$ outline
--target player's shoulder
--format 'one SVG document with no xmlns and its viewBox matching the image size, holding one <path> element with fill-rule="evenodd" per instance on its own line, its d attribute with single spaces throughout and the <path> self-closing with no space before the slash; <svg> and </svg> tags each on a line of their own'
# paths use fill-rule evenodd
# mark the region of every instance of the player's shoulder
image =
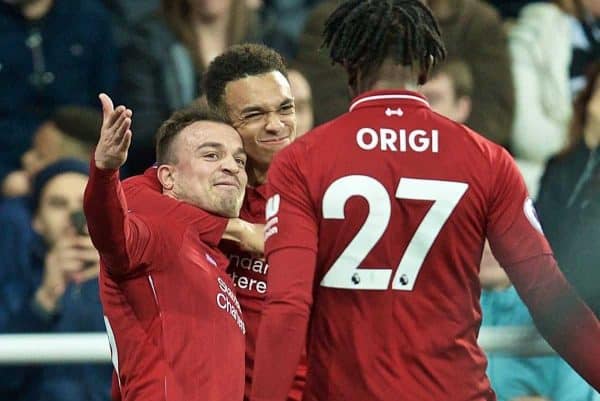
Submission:
<svg viewBox="0 0 600 401">
<path fill-rule="evenodd" d="M 331 149 L 326 147 L 332 142 L 339 138 L 334 132 L 338 131 L 341 126 L 348 126 L 349 113 L 345 113 L 334 119 L 319 125 L 313 128 L 303 135 L 299 137 L 289 146 L 279 152 L 278 156 L 286 158 L 293 157 L 297 157 L 306 154 L 315 155 L 317 152 L 317 157 L 319 157 L 318 153 L 337 151 L 337 149 Z"/>
<path fill-rule="evenodd" d="M 459 143 L 455 143 L 456 148 L 468 153 L 469 159 L 474 160 L 480 159 L 491 163 L 499 158 L 506 159 L 510 159 L 510 155 L 505 148 L 483 136 L 482 134 L 463 124 L 452 120 L 433 111 L 430 111 L 436 120 L 435 124 L 441 127 L 448 131 L 446 134 L 450 135 Z"/>
</svg>

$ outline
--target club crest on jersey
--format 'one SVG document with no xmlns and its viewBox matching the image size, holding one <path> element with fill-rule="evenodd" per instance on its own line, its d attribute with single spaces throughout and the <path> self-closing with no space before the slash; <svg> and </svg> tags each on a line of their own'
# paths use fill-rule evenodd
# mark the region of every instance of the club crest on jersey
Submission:
<svg viewBox="0 0 600 401">
<path fill-rule="evenodd" d="M 418 129 L 408 131 L 404 129 L 378 128 L 380 129 L 366 128 L 360 128 L 356 134 L 356 143 L 361 149 L 369 151 L 374 150 L 398 152 L 405 152 L 409 151 L 418 152 L 424 152 L 428 151 L 434 153 L 439 153 L 439 132 L 435 129 L 429 131 Z"/>
<path fill-rule="evenodd" d="M 524 203 L 523 210 L 524 208 L 524 213 L 526 217 L 532 226 L 538 231 L 543 234 L 541 223 L 539 221 L 533 202 L 532 198 L 527 198 Z"/>
</svg>

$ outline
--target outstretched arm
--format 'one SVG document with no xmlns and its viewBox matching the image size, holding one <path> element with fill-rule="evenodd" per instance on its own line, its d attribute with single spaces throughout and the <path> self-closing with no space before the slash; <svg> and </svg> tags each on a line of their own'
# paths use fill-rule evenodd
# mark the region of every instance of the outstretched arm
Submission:
<svg viewBox="0 0 600 401">
<path fill-rule="evenodd" d="M 532 201 L 528 199 L 524 183 L 513 161 L 506 152 L 502 151 L 491 163 L 494 167 L 496 185 L 490 195 L 490 212 L 488 224 L 488 238 L 494 255 L 505 269 L 508 275 L 530 312 L 539 331 L 560 355 L 584 378 L 596 389 L 600 389 L 600 370 L 597 365 L 600 360 L 600 346 L 597 340 L 600 336 L 600 323 L 593 313 L 578 296 L 562 275 L 557 266 L 548 243 L 537 220 Z"/>
<path fill-rule="evenodd" d="M 116 274 L 123 274 L 134 268 L 139 260 L 150 238 L 150 232 L 145 224 L 139 218 L 129 217 L 127 203 L 120 183 L 118 169 L 125 163 L 132 136 L 130 128 L 131 124 L 132 111 L 123 106 L 119 106 L 115 109 L 111 100 L 105 93 L 99 96 L 103 109 L 103 121 L 100 136 L 91 165 L 90 177 L 86 189 L 84 197 L 84 207 L 91 239 L 98 250 L 105 265 L 110 272 Z"/>
</svg>

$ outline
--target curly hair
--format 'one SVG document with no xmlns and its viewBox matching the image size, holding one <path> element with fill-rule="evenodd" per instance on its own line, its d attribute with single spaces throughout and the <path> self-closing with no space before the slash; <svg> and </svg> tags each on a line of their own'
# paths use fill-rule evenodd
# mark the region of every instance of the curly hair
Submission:
<svg viewBox="0 0 600 401">
<path fill-rule="evenodd" d="M 430 9 L 419 0 L 346 0 L 330 15 L 325 24 L 322 47 L 329 48 L 329 53 L 332 63 L 340 63 L 348 72 L 350 85 L 355 88 L 358 73 L 365 75 L 376 73 L 386 59 L 391 57 L 396 64 L 420 68 L 419 84 L 426 82 L 426 72 L 446 57 L 446 53 L 439 27 Z"/>
<path fill-rule="evenodd" d="M 280 71 L 287 79 L 287 69 L 286 64 L 282 56 L 274 50 L 266 46 L 258 44 L 242 44 L 232 46 L 226 51 L 211 62 L 204 76 L 204 87 L 208 103 L 212 107 L 223 112 L 225 108 L 224 99 L 225 89 L 228 83 L 250 76 L 260 75 L 274 71 Z"/>
</svg>

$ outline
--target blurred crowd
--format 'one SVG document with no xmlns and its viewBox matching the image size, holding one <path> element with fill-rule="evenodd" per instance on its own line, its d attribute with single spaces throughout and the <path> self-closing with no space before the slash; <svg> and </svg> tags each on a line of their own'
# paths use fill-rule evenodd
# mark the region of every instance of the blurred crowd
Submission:
<svg viewBox="0 0 600 401">
<path fill-rule="evenodd" d="M 299 135 L 347 111 L 350 100 L 344 76 L 320 50 L 322 26 L 337 0 L 0 0 L 0 333 L 104 331 L 104 324 L 98 296 L 98 257 L 88 235 L 81 207 L 90 155 L 97 140 L 102 119 L 98 93 L 107 92 L 119 104 L 125 104 L 134 111 L 133 144 L 122 177 L 141 173 L 154 162 L 154 132 L 172 112 L 202 99 L 202 77 L 207 65 L 230 45 L 245 42 L 265 43 L 285 56 L 291 69 L 289 79 L 295 99 Z M 600 247 L 594 243 L 600 238 L 600 155 L 596 155 L 600 139 L 600 0 L 562 0 L 544 1 L 424 0 L 438 17 L 449 58 L 434 71 L 429 82 L 421 88 L 435 111 L 466 125 L 509 150 L 518 163 L 562 271 L 598 316 L 600 312 Z M 111 366 L 84 364 L 47 366 L 1 366 L 0 400 L 109 400 Z M 558 357 L 521 358 L 490 355 L 489 374 L 500 401 L 523 400 L 574 401 L 593 400 L 590 388 Z M 483 324 L 491 326 L 533 325 L 527 311 L 491 253 L 485 249 L 481 272 Z"/>
</svg>

